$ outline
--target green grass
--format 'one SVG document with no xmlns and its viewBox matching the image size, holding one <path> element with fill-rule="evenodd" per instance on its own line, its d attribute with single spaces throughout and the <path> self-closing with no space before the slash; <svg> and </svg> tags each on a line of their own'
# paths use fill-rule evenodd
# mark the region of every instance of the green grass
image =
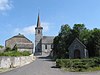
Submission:
<svg viewBox="0 0 100 75">
<path fill-rule="evenodd" d="M 94 68 L 91 67 L 87 69 L 79 68 L 74 69 L 72 68 L 60 68 L 64 71 L 68 71 L 73 72 L 91 72 L 96 71 L 100 71 L 100 67 L 92 67 Z"/>
<path fill-rule="evenodd" d="M 14 69 L 15 68 L 0 68 L 0 73 L 6 72 Z"/>
<path fill-rule="evenodd" d="M 87 71 L 100 71 L 100 67 L 95 67 L 93 68 L 88 68 Z"/>
<path fill-rule="evenodd" d="M 31 53 L 27 51 L 22 52 L 16 51 L 9 51 L 1 53 L 0 52 L 0 56 L 29 56 Z"/>
</svg>

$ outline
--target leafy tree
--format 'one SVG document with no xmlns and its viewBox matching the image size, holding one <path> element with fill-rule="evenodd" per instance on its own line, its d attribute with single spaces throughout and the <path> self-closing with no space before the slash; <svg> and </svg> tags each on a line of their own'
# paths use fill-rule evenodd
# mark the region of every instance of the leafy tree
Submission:
<svg viewBox="0 0 100 75">
<path fill-rule="evenodd" d="M 88 48 L 90 55 L 90 56 L 94 57 L 95 56 L 100 56 L 100 29 L 95 28 L 95 29 L 91 31 L 91 34 L 90 39 L 88 44 Z"/>
<path fill-rule="evenodd" d="M 59 36 L 56 36 L 53 43 L 54 45 L 53 52 L 55 57 L 60 58 L 65 58 L 68 51 L 69 50 L 65 50 L 67 49 L 66 46 L 67 48 L 66 44 L 67 46 L 66 41 L 67 40 L 69 39 L 69 35 L 71 34 L 71 30 L 70 26 L 66 24 L 66 25 L 61 26 L 61 29 L 58 35 Z"/>
<path fill-rule="evenodd" d="M 59 31 L 58 37 L 57 35 L 54 39 L 53 45 L 54 44 L 53 52 L 55 57 L 58 58 L 64 58 L 68 57 L 68 48 L 74 39 L 77 38 L 86 45 L 87 49 L 89 53 L 90 58 L 91 57 L 100 56 L 100 29 L 94 28 L 96 29 L 91 30 L 87 29 L 84 24 L 74 24 L 73 29 L 71 29 L 69 25 L 65 24 L 66 25 L 62 25 L 61 28 L 60 33 Z"/>
<path fill-rule="evenodd" d="M 84 29 L 84 30 L 80 32 L 80 34 L 79 38 L 81 41 L 82 42 L 86 45 L 87 45 L 88 41 L 89 40 L 91 35 L 91 31 L 88 29 Z"/>
<path fill-rule="evenodd" d="M 54 38 L 53 45 L 54 43 L 53 50 L 53 54 L 54 58 L 58 58 L 60 52 L 59 51 L 59 44 L 60 38 L 61 37 L 57 36 Z"/>
<path fill-rule="evenodd" d="M 81 32 L 82 32 L 86 29 L 84 24 L 74 24 L 74 26 L 72 30 L 72 31 L 74 38 L 79 38 L 80 39 Z"/>
<path fill-rule="evenodd" d="M 0 44 L 0 48 L 3 48 L 2 44 L 1 46 Z"/>
</svg>

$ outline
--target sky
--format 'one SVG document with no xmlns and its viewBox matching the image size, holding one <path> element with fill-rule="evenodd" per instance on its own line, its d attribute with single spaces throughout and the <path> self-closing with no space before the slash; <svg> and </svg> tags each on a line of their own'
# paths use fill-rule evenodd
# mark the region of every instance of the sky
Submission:
<svg viewBox="0 0 100 75">
<path fill-rule="evenodd" d="M 69 24 L 71 28 L 75 24 L 80 24 L 78 23 L 84 24 L 88 29 L 99 28 L 100 28 L 100 0 L 0 0 L 0 45 L 5 45 L 5 40 L 6 40 L 20 33 L 24 35 L 34 43 L 35 33 L 35 29 L 37 22 L 38 12 L 40 16 L 41 26 L 43 26 L 43 35 L 54 36 L 55 36 L 59 33 L 61 26 L 65 24 Z"/>
</svg>

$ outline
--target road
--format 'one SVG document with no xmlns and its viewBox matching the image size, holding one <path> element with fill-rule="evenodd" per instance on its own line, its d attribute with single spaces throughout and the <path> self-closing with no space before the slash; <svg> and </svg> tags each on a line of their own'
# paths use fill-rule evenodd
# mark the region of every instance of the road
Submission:
<svg viewBox="0 0 100 75">
<path fill-rule="evenodd" d="M 94 72 L 65 72 L 57 68 L 55 68 L 55 62 L 51 61 L 50 59 L 45 56 L 39 56 L 41 57 L 37 57 L 37 59 L 33 62 L 27 65 L 13 70 L 8 72 L 2 73 L 0 73 L 0 75 L 100 75 L 100 71 Z"/>
</svg>

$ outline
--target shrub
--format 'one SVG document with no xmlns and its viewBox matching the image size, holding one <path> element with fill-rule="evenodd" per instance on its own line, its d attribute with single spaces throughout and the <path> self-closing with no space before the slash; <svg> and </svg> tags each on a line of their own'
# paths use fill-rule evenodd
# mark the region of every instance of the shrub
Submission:
<svg viewBox="0 0 100 75">
<path fill-rule="evenodd" d="M 16 51 L 5 51 L 7 52 L 0 53 L 0 56 L 30 56 L 28 55 L 32 54 L 27 51 L 22 52 Z"/>
<path fill-rule="evenodd" d="M 3 48 L 2 44 L 1 46 L 0 44 L 0 48 Z"/>
<path fill-rule="evenodd" d="M 62 67 L 62 63 L 60 62 L 63 60 L 57 59 L 56 62 L 56 66 L 60 68 Z"/>
<path fill-rule="evenodd" d="M 6 47 L 5 52 L 11 51 L 13 50 L 9 47 Z"/>
<path fill-rule="evenodd" d="M 31 54 L 29 51 L 24 51 L 20 53 L 22 54 L 20 55 L 27 56 Z"/>
<path fill-rule="evenodd" d="M 72 66 L 70 65 L 71 63 L 70 59 L 57 59 L 56 62 L 56 66 L 61 68 L 62 67 L 67 67 L 65 68 Z"/>
<path fill-rule="evenodd" d="M 65 67 L 63 68 L 66 68 L 71 71 L 84 71 L 85 69 L 85 71 L 90 68 L 99 67 L 100 67 L 100 58 L 92 58 L 88 59 L 57 59 L 56 62 L 56 66 L 61 68 Z"/>
</svg>

